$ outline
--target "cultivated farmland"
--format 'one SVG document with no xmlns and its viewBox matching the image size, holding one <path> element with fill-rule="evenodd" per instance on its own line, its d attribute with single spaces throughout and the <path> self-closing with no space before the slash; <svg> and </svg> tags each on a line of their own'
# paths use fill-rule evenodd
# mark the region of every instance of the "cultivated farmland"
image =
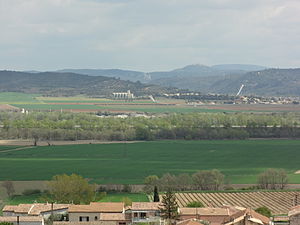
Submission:
<svg viewBox="0 0 300 225">
<path fill-rule="evenodd" d="M 190 202 L 194 201 L 198 201 L 202 203 L 207 207 L 220 207 L 225 204 L 225 205 L 229 205 L 238 206 L 255 209 L 262 206 L 266 206 L 271 210 L 273 214 L 286 214 L 292 206 L 292 201 L 295 196 L 300 194 L 300 192 L 243 192 L 239 193 L 176 193 L 177 201 L 180 207 L 184 207 Z"/>
<path fill-rule="evenodd" d="M 76 173 L 88 178 L 97 183 L 116 184 L 141 184 L 146 176 L 154 174 L 160 176 L 166 173 L 178 174 L 183 173 L 193 173 L 199 170 L 219 169 L 232 184 L 252 184 L 256 183 L 257 175 L 267 168 L 283 168 L 287 170 L 290 179 L 290 183 L 300 183 L 300 174 L 293 174 L 299 169 L 300 147 L 300 140 L 257 140 L 245 141 L 160 141 L 131 143 L 101 144 L 95 144 L 60 146 L 41 146 L 9 151 L 4 151 L 13 147 L 13 146 L 1 148 L 0 155 L 0 179 L 23 180 L 49 180 L 53 175 L 65 173 Z"/>
<path fill-rule="evenodd" d="M 201 105 L 195 106 L 186 104 L 184 100 L 176 99 L 158 98 L 158 103 L 155 103 L 148 99 L 135 100 L 131 102 L 126 102 L 121 100 L 117 100 L 102 98 L 90 98 L 85 96 L 63 97 L 42 97 L 37 94 L 30 94 L 11 92 L 2 92 L 0 95 L 0 104 L 9 104 L 19 108 L 24 108 L 30 111 L 49 111 L 94 112 L 102 111 L 113 112 L 137 112 L 160 113 L 180 113 L 203 112 L 300 112 L 300 105 L 262 105 L 258 104 L 254 105 L 245 104 L 231 105 L 233 104 L 213 105 Z"/>
</svg>

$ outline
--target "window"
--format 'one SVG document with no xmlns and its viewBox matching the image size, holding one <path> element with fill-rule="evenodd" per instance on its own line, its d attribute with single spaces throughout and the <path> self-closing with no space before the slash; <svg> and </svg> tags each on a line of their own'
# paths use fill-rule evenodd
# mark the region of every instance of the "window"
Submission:
<svg viewBox="0 0 300 225">
<path fill-rule="evenodd" d="M 137 218 L 138 217 L 138 213 L 135 212 L 134 214 L 134 218 Z"/>
<path fill-rule="evenodd" d="M 142 219 L 146 218 L 146 216 L 147 214 L 143 212 L 141 212 L 140 216 L 142 217 L 140 218 L 144 218 Z"/>
<path fill-rule="evenodd" d="M 126 225 L 126 222 L 119 222 L 119 225 Z"/>
<path fill-rule="evenodd" d="M 95 216 L 95 221 L 99 219 L 97 218 L 99 217 Z"/>
<path fill-rule="evenodd" d="M 89 221 L 89 217 L 80 216 L 79 219 L 79 221 Z"/>
</svg>

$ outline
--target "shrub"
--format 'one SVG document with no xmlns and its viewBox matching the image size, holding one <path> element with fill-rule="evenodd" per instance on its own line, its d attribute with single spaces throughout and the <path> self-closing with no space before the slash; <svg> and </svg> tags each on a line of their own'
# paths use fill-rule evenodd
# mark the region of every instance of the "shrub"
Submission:
<svg viewBox="0 0 300 225">
<path fill-rule="evenodd" d="M 193 202 L 188 203 L 186 207 L 190 207 L 195 208 L 200 207 L 204 207 L 203 203 L 197 201 L 193 201 Z"/>
<path fill-rule="evenodd" d="M 261 207 L 260 207 L 255 210 L 256 212 L 261 214 L 269 218 L 269 216 L 270 218 L 272 214 L 270 209 L 264 206 L 263 206 Z"/>
<path fill-rule="evenodd" d="M 22 194 L 27 196 L 30 195 L 37 194 L 41 194 L 41 190 L 37 189 L 27 189 L 23 191 Z"/>
</svg>

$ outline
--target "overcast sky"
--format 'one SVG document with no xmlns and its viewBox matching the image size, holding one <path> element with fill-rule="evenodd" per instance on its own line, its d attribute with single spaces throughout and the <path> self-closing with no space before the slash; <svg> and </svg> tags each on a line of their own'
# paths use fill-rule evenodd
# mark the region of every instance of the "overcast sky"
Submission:
<svg viewBox="0 0 300 225">
<path fill-rule="evenodd" d="M 0 69 L 29 70 L 53 70 L 65 68 L 120 68 L 146 71 L 165 70 L 181 67 L 190 64 L 204 64 L 209 65 L 231 63 L 242 63 L 263 65 L 271 67 L 300 67 L 300 0 L 0 0 Z"/>
</svg>

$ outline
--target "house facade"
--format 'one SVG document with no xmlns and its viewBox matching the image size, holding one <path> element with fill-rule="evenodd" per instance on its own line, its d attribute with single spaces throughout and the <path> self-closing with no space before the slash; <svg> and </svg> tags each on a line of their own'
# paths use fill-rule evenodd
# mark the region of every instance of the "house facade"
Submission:
<svg viewBox="0 0 300 225">
<path fill-rule="evenodd" d="M 41 216 L 1 216 L 0 219 L 0 223 L 4 222 L 13 223 L 15 225 L 44 225 L 44 218 Z"/>
<path fill-rule="evenodd" d="M 116 214 L 120 215 L 121 216 L 124 212 L 124 203 L 103 203 L 93 202 L 88 205 L 71 205 L 68 210 L 69 217 L 69 221 L 74 222 L 87 222 L 100 221 L 101 216 L 103 219 L 103 214 L 111 214 L 111 216 L 116 216 Z"/>
<path fill-rule="evenodd" d="M 128 216 L 125 216 L 133 222 L 131 223 L 142 223 L 146 222 L 159 223 L 161 222 L 159 206 L 161 204 L 158 202 L 133 202 L 131 206 L 126 209 L 125 214 Z"/>
</svg>

